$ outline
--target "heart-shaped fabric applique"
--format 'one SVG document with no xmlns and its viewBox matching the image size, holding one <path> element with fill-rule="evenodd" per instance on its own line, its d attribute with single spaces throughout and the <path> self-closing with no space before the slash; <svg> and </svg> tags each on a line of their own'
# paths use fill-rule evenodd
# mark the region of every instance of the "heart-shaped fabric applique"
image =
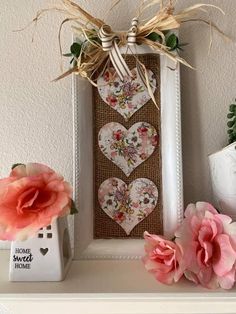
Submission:
<svg viewBox="0 0 236 314">
<path fill-rule="evenodd" d="M 103 154 L 110 160 L 115 164 L 128 176 L 130 175 L 133 170 L 152 155 L 158 142 L 158 137 L 157 132 L 153 126 L 148 123 L 144 122 L 139 122 L 135 124 L 128 130 L 121 124 L 115 122 L 111 122 L 102 127 L 99 132 L 98 137 L 99 146 Z"/>
<path fill-rule="evenodd" d="M 115 178 L 109 178 L 102 183 L 99 189 L 98 194 L 98 199 L 101 207 L 104 212 L 124 229 L 127 235 L 129 235 L 135 226 L 148 216 L 155 208 L 158 200 L 158 190 L 154 183 L 148 179 L 144 178 L 139 178 L 135 180 L 127 186 L 121 179 Z"/>
<path fill-rule="evenodd" d="M 113 68 L 110 68 L 105 71 L 103 75 L 99 77 L 97 81 L 99 93 L 104 102 L 105 102 L 111 107 L 118 112 L 127 120 L 138 110 L 148 102 L 151 98 L 148 91 L 146 87 L 143 83 L 138 74 L 136 68 L 132 69 L 133 78 L 126 76 L 123 82 L 120 79 Z M 156 88 L 156 80 L 152 71 L 151 70 L 147 70 L 150 85 L 153 93 Z"/>
</svg>

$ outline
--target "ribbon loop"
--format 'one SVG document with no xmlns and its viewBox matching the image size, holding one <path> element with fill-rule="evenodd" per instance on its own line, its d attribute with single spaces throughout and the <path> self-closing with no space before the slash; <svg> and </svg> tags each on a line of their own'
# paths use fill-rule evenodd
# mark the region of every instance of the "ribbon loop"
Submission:
<svg viewBox="0 0 236 314">
<path fill-rule="evenodd" d="M 117 37 L 112 31 L 109 25 L 104 24 L 100 29 L 99 32 L 99 36 L 101 40 L 103 49 L 105 51 L 109 51 L 111 50 L 113 46 L 113 42 L 116 37 Z"/>
<path fill-rule="evenodd" d="M 136 17 L 134 18 L 133 18 L 131 23 L 131 27 L 128 32 L 127 37 L 127 42 L 129 46 L 133 46 L 136 42 L 136 38 L 138 29 L 138 18 Z"/>
<path fill-rule="evenodd" d="M 118 36 L 112 31 L 109 25 L 104 24 L 100 29 L 99 32 L 99 38 L 101 39 L 103 51 L 105 51 L 109 52 L 109 56 L 112 63 L 118 75 L 122 81 L 123 81 L 125 77 L 129 76 L 132 77 L 132 74 L 122 55 L 121 54 L 118 44 L 118 40 L 119 40 Z"/>
</svg>

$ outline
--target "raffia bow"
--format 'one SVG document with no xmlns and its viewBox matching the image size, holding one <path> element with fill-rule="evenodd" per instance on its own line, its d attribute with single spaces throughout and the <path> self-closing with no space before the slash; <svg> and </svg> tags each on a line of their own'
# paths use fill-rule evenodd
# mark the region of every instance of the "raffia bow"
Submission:
<svg viewBox="0 0 236 314">
<path fill-rule="evenodd" d="M 83 38 L 83 43 L 81 40 L 81 50 L 79 54 L 74 56 L 74 66 L 56 79 L 56 81 L 74 73 L 86 78 L 94 85 L 96 86 L 97 75 L 102 72 L 107 65 L 111 62 L 122 80 L 126 75 L 133 76 L 120 52 L 120 48 L 126 45 L 130 47 L 143 44 L 148 46 L 155 52 L 164 55 L 176 63 L 181 63 L 188 67 L 193 68 L 190 64 L 170 49 L 166 42 L 166 35 L 169 31 L 178 30 L 183 23 L 190 22 L 202 22 L 207 24 L 210 28 L 218 31 L 224 38 L 228 39 L 220 29 L 211 21 L 195 16 L 199 13 L 207 12 L 206 9 L 210 7 L 217 9 L 223 14 L 225 13 L 219 8 L 210 4 L 197 4 L 185 9 L 178 13 L 174 13 L 173 1 L 169 0 L 143 0 L 138 10 L 139 14 L 132 20 L 130 29 L 126 32 L 115 32 L 103 21 L 93 16 L 83 9 L 77 4 L 71 0 L 61 0 L 64 6 L 40 11 L 34 20 L 36 24 L 38 19 L 45 13 L 51 10 L 55 10 L 63 13 L 66 17 L 61 24 L 59 31 L 60 50 L 62 55 L 61 42 L 61 31 L 64 24 L 71 22 L 73 31 L 78 38 Z M 140 75 L 145 79 L 147 88 L 150 90 L 150 86 L 148 86 L 146 71 L 145 66 L 139 62 L 138 57 L 134 55 L 137 60 Z M 141 17 L 145 10 L 152 7 L 154 14 L 149 20 L 142 22 Z M 159 40 L 153 40 L 150 36 L 154 33 Z M 155 5 L 159 5 L 159 9 L 154 9 Z M 118 0 L 115 5 L 116 5 L 122 0 Z"/>
</svg>

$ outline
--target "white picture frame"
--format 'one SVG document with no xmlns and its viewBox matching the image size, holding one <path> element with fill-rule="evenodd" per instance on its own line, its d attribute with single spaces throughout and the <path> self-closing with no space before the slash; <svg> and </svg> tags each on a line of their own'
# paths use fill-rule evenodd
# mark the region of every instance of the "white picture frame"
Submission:
<svg viewBox="0 0 236 314">
<path fill-rule="evenodd" d="M 92 85 L 86 80 L 74 75 L 72 87 L 74 120 L 73 134 L 74 138 L 73 156 L 74 162 L 73 169 L 74 179 L 73 177 L 74 198 L 79 211 L 75 218 L 74 233 L 74 259 L 140 259 L 144 253 L 143 249 L 144 241 L 141 239 L 93 239 L 93 143 L 93 124 L 92 101 Z M 179 65 L 174 64 L 170 59 L 165 56 L 161 55 L 160 59 L 161 71 L 161 140 L 162 174 L 163 210 L 163 223 L 164 235 L 170 238 L 172 237 L 177 226 L 181 222 L 183 215 L 183 194 L 182 171 L 181 118 L 180 87 L 180 76 Z M 138 46 L 136 52 L 139 54 L 154 53 L 151 49 L 145 46 Z"/>
</svg>

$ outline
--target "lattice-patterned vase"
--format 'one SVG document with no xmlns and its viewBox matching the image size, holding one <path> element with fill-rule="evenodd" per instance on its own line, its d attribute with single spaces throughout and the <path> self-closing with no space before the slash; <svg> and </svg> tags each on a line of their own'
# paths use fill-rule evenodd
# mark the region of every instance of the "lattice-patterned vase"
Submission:
<svg viewBox="0 0 236 314">
<path fill-rule="evenodd" d="M 70 265 L 72 258 L 72 254 L 68 228 L 68 224 L 66 216 L 58 219 L 50 225 L 41 229 L 35 237 L 21 242 L 16 241 L 12 242 L 10 260 L 9 281 L 59 281 L 63 280 Z"/>
</svg>

